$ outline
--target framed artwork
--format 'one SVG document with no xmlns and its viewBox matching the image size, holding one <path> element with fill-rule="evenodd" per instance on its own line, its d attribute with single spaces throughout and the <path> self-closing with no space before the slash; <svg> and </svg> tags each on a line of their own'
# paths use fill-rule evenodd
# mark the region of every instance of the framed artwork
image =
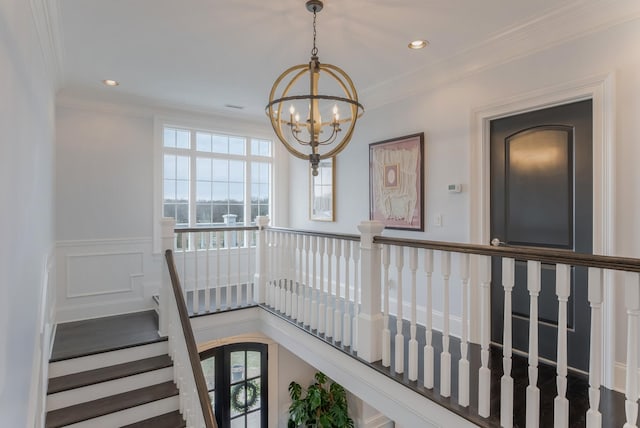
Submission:
<svg viewBox="0 0 640 428">
<path fill-rule="evenodd" d="M 423 167 L 424 163 L 424 132 L 369 144 L 370 178 L 370 219 L 382 221 L 387 229 L 394 229 L 424 231 L 423 197 L 424 175 Z"/>
<path fill-rule="evenodd" d="M 310 199 L 309 203 L 311 220 L 332 222 L 335 218 L 335 158 L 321 160 L 318 166 L 318 175 L 314 176 L 310 173 Z"/>
</svg>

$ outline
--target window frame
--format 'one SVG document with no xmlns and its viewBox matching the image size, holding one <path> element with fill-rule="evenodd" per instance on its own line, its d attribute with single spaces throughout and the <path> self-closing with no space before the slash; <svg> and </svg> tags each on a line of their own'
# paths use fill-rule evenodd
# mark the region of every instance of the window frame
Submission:
<svg viewBox="0 0 640 428">
<path fill-rule="evenodd" d="M 251 166 L 253 162 L 270 163 L 269 178 L 270 182 L 269 197 L 269 217 L 272 225 L 287 201 L 276 202 L 276 198 L 281 193 L 277 191 L 278 183 L 282 182 L 282 172 L 288 173 L 288 165 L 282 165 L 286 160 L 271 130 L 250 122 L 229 120 L 228 118 L 212 118 L 208 120 L 154 116 L 154 180 L 153 215 L 154 219 L 153 228 L 153 253 L 157 254 L 161 253 L 161 221 L 164 216 L 164 153 L 179 153 L 184 156 L 188 149 L 164 148 L 164 129 L 168 127 L 190 131 L 190 140 L 191 146 L 188 150 L 190 161 L 189 179 L 191 183 L 189 187 L 189 227 L 197 227 L 196 218 L 196 206 L 195 165 L 197 157 L 203 154 L 210 158 L 234 160 L 240 160 L 245 163 L 243 217 L 250 220 L 251 212 Z M 244 138 L 245 142 L 245 155 L 239 155 L 202 152 L 196 150 L 195 142 L 196 132 L 200 132 Z M 266 140 L 271 142 L 271 157 L 251 154 L 251 140 Z M 220 223 L 213 223 L 202 227 L 218 225 Z M 253 224 L 249 221 L 241 224 Z"/>
</svg>

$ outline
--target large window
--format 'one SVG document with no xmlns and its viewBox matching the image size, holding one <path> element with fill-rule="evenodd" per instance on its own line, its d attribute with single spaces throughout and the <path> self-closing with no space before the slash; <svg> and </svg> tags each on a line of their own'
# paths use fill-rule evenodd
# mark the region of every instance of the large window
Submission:
<svg viewBox="0 0 640 428">
<path fill-rule="evenodd" d="M 242 136 L 228 135 L 200 130 L 163 126 L 163 216 L 175 218 L 177 225 L 191 227 L 238 223 L 248 224 L 254 222 L 257 215 L 269 215 L 272 198 L 272 141 Z"/>
<path fill-rule="evenodd" d="M 218 426 L 236 428 L 258 428 L 267 427 L 267 345 L 255 343 L 241 343 L 216 348 L 202 352 L 200 357 L 213 409 L 217 420 Z"/>
</svg>

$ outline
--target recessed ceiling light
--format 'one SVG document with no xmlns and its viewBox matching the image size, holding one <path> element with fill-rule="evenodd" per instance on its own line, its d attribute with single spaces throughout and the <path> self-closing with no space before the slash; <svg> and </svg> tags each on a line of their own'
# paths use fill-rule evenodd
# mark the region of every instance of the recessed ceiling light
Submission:
<svg viewBox="0 0 640 428">
<path fill-rule="evenodd" d="M 106 79 L 101 82 L 107 86 L 109 86 L 114 87 L 119 85 L 119 82 L 114 80 L 108 79 Z"/>
<path fill-rule="evenodd" d="M 424 40 L 414 40 L 408 44 L 408 47 L 415 50 L 424 48 L 428 45 L 428 41 Z"/>
</svg>

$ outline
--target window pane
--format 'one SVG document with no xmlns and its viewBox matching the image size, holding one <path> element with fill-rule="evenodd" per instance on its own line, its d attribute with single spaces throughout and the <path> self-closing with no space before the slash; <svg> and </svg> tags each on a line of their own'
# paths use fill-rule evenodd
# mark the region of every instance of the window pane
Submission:
<svg viewBox="0 0 640 428">
<path fill-rule="evenodd" d="M 252 378 L 260 375 L 261 369 L 261 353 L 256 351 L 247 351 L 247 378 Z"/>
<path fill-rule="evenodd" d="M 215 357 L 211 357 L 202 361 L 201 363 L 207 386 L 207 389 L 210 391 L 215 389 Z"/>
<path fill-rule="evenodd" d="M 239 223 L 243 223 L 244 221 L 244 205 L 229 205 L 229 214 L 234 214 L 238 217 L 236 217 L 236 222 Z"/>
<path fill-rule="evenodd" d="M 268 216 L 269 214 L 268 205 L 261 205 L 260 208 L 260 214 L 258 215 L 264 216 Z"/>
<path fill-rule="evenodd" d="M 212 210 L 210 204 L 198 204 L 196 207 L 196 224 L 210 224 L 212 221 Z"/>
<path fill-rule="evenodd" d="M 213 135 L 213 144 L 212 151 L 216 153 L 224 153 L 224 154 L 228 153 L 228 138 L 227 136 L 217 135 Z"/>
<path fill-rule="evenodd" d="M 247 407 L 244 411 L 258 410 L 261 406 L 260 383 L 260 379 L 253 379 L 247 383 L 246 389 L 247 401 L 246 400 Z"/>
<path fill-rule="evenodd" d="M 189 172 L 189 157 L 185 156 L 177 156 L 176 164 L 177 162 L 176 178 L 186 180 L 190 179 Z"/>
<path fill-rule="evenodd" d="M 237 351 L 235 352 L 231 352 L 231 383 L 237 382 L 245 378 L 245 351 Z"/>
<path fill-rule="evenodd" d="M 269 183 L 270 181 L 270 165 L 265 163 L 262 163 L 260 169 L 260 182 L 263 183 Z"/>
<path fill-rule="evenodd" d="M 244 415 L 242 416 L 237 417 L 239 418 L 233 419 L 231 421 L 231 428 L 246 428 Z"/>
<path fill-rule="evenodd" d="M 246 405 L 247 401 L 245 384 L 243 382 L 238 384 L 230 386 L 231 402 L 231 417 L 239 415 L 246 412 Z"/>
<path fill-rule="evenodd" d="M 176 204 L 177 211 L 176 215 L 177 213 L 176 223 L 179 224 L 188 224 L 188 205 L 186 204 L 178 204 L 177 206 Z"/>
<path fill-rule="evenodd" d="M 196 158 L 196 180 L 205 180 L 212 181 L 212 160 L 208 158 Z"/>
<path fill-rule="evenodd" d="M 259 194 L 261 203 L 268 203 L 269 197 L 269 185 L 267 184 L 261 184 L 257 186 L 259 186 L 260 192 Z"/>
<path fill-rule="evenodd" d="M 220 181 L 228 181 L 228 162 L 230 161 L 218 159 L 213 159 L 213 180 Z"/>
<path fill-rule="evenodd" d="M 229 186 L 229 198 L 230 202 L 244 203 L 244 185 L 241 183 L 230 183 Z"/>
<path fill-rule="evenodd" d="M 176 147 L 176 130 L 172 128 L 164 128 L 163 142 L 165 147 Z"/>
<path fill-rule="evenodd" d="M 178 148 L 189 149 L 190 147 L 190 131 L 184 130 L 177 130 L 177 136 L 176 147 Z"/>
<path fill-rule="evenodd" d="M 166 201 L 175 201 L 176 197 L 176 182 L 173 180 L 164 180 L 163 187 L 163 199 Z"/>
<path fill-rule="evenodd" d="M 228 213 L 228 208 L 227 204 L 221 205 L 223 204 L 214 204 L 212 207 L 212 222 L 215 223 L 223 223 L 224 220 L 222 216 Z"/>
<path fill-rule="evenodd" d="M 213 201 L 219 202 L 228 201 L 228 183 L 224 182 L 212 182 L 212 197 Z"/>
<path fill-rule="evenodd" d="M 234 137 L 229 137 L 229 154 L 244 155 L 245 153 L 245 140 L 244 138 Z"/>
<path fill-rule="evenodd" d="M 244 161 L 229 161 L 229 181 L 240 182 L 244 182 Z"/>
<path fill-rule="evenodd" d="M 196 147 L 198 151 L 200 151 L 211 152 L 212 146 L 212 141 L 211 134 L 207 133 L 197 132 L 196 135 Z"/>
<path fill-rule="evenodd" d="M 196 198 L 197 202 L 211 201 L 212 191 L 212 183 L 207 181 L 196 181 Z"/>
<path fill-rule="evenodd" d="M 165 204 L 164 206 L 163 213 L 163 217 L 172 218 L 176 218 L 176 205 L 174 204 Z"/>
<path fill-rule="evenodd" d="M 261 428 L 261 420 L 260 416 L 261 416 L 259 411 L 257 411 L 247 415 L 247 428 Z"/>
<path fill-rule="evenodd" d="M 176 156 L 172 155 L 165 155 L 164 158 L 164 178 L 167 179 L 175 179 L 176 177 Z"/>
<path fill-rule="evenodd" d="M 209 393 L 209 396 L 212 408 L 215 409 L 215 394 L 213 391 Z"/>
<path fill-rule="evenodd" d="M 176 183 L 176 199 L 179 201 L 187 202 L 189 199 L 189 181 L 179 180 Z"/>
</svg>

